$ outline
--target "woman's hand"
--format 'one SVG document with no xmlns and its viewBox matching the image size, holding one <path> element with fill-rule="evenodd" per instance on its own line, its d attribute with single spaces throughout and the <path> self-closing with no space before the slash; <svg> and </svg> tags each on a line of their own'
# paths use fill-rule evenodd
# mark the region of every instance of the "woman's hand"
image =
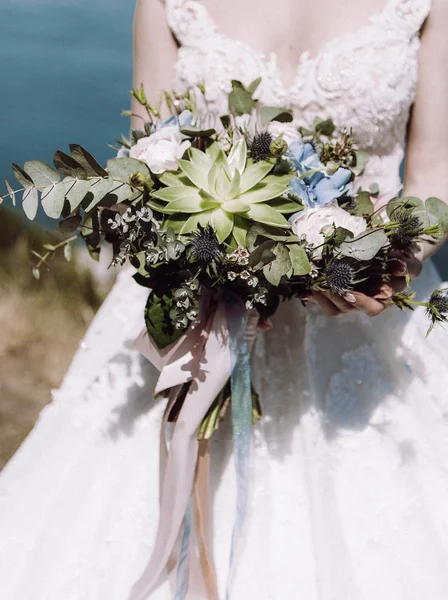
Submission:
<svg viewBox="0 0 448 600">
<path fill-rule="evenodd" d="M 407 276 L 414 280 L 420 273 L 422 268 L 422 264 L 418 259 L 413 256 L 407 256 L 400 254 L 396 254 L 389 262 L 389 271 L 391 275 L 390 281 L 382 286 L 377 294 L 372 297 L 359 292 L 349 292 L 344 297 L 334 294 L 330 291 L 314 292 L 309 301 L 317 302 L 328 316 L 340 316 L 349 312 L 358 311 L 362 312 L 372 317 L 379 315 L 387 308 L 393 304 L 391 300 L 393 293 L 401 291 L 405 289 L 407 285 L 406 280 Z"/>
</svg>

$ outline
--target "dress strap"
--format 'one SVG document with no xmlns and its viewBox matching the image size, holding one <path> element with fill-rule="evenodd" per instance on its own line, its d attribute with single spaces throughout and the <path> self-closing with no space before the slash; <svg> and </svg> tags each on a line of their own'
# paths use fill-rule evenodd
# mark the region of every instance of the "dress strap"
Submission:
<svg viewBox="0 0 448 600">
<path fill-rule="evenodd" d="M 165 0 L 165 6 L 168 25 L 179 43 L 183 46 L 197 46 L 203 43 L 206 38 L 216 31 L 216 27 L 209 15 L 204 5 L 198 0 Z"/>
<path fill-rule="evenodd" d="M 432 0 L 389 0 L 384 9 L 378 15 L 375 20 L 379 22 L 382 27 L 399 32 L 405 32 L 408 36 L 413 37 L 419 33 L 431 9 Z"/>
</svg>

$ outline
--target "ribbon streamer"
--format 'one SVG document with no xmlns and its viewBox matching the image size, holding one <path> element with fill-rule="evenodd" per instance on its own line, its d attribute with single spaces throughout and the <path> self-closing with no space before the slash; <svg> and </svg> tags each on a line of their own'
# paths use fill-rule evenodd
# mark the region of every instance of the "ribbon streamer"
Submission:
<svg viewBox="0 0 448 600">
<path fill-rule="evenodd" d="M 208 593 L 207 600 L 218 598 L 208 533 L 208 511 L 205 506 L 208 501 L 208 474 L 208 454 L 203 452 L 198 460 L 200 444 L 197 439 L 197 431 L 207 411 L 230 377 L 235 393 L 235 406 L 233 406 L 235 455 L 238 483 L 237 513 L 232 540 L 231 566 L 241 528 L 247 501 L 248 461 L 250 445 L 250 426 L 252 409 L 250 375 L 250 355 L 246 311 L 238 300 L 221 299 L 209 302 L 202 312 L 200 319 L 174 345 L 160 351 L 145 331 L 140 334 L 135 345 L 161 372 L 155 390 L 159 392 L 171 388 L 161 434 L 161 508 L 158 529 L 152 555 L 140 578 L 133 586 L 129 600 L 147 600 L 152 590 L 161 583 L 161 578 L 168 564 L 183 524 L 190 528 L 191 513 L 188 509 L 194 484 L 193 506 L 204 585 Z M 182 384 L 189 381 L 191 382 L 176 423 L 167 455 L 164 428 L 166 419 Z M 185 590 L 183 570 L 179 569 L 179 574 L 176 598 L 181 598 L 179 590 Z M 187 546 L 190 535 L 184 528 L 183 549 Z"/>
</svg>

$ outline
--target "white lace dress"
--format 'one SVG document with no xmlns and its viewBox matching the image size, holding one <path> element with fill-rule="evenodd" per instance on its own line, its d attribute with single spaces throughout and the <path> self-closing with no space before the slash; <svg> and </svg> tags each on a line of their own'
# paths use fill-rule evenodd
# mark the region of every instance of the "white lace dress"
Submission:
<svg viewBox="0 0 448 600">
<path fill-rule="evenodd" d="M 427 321 L 422 311 L 404 314 L 393 308 L 374 320 L 356 313 L 339 319 L 327 319 L 317 308 L 304 310 L 298 302 L 284 303 L 274 319 L 274 329 L 259 335 L 252 361 L 266 416 L 254 429 L 250 508 L 231 600 L 446 600 L 448 596 L 448 349 L 446 333 L 439 328 L 426 340 Z M 146 291 L 123 272 L 88 332 L 63 383 L 25 442 L 0 476 L 0 597 L 5 600 L 125 600 L 151 553 L 158 517 L 158 479 L 159 429 L 164 406 L 150 397 L 157 373 L 132 347 L 141 327 Z M 399 166 L 404 154 L 405 129 L 416 86 L 419 31 L 430 9 L 430 0 L 392 0 L 358 32 L 328 42 L 317 55 L 302 54 L 292 88 L 283 88 L 275 56 L 264 57 L 219 33 L 198 0 L 166 0 L 168 23 L 180 42 L 175 85 L 180 88 L 199 81 L 206 82 L 210 104 L 222 110 L 232 77 L 247 83 L 261 75 L 260 98 L 268 104 L 290 104 L 303 122 L 316 113 L 352 127 L 362 147 L 371 153 L 365 182 L 378 182 L 386 197 L 400 190 Z M 235 483 L 229 422 L 216 433 L 211 443 L 214 550 L 220 594 L 224 596 L 235 503 Z M 440 283 L 429 263 L 414 286 L 422 298 Z M 171 600 L 174 596 L 167 580 L 150 597 L 154 600 Z M 190 591 L 189 600 L 204 600 Z"/>
</svg>

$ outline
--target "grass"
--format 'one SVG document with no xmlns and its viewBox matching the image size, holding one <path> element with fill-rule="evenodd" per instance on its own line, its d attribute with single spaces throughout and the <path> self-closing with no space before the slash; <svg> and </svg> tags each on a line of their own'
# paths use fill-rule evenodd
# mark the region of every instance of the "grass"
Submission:
<svg viewBox="0 0 448 600">
<path fill-rule="evenodd" d="M 68 264 L 62 255 L 53 259 L 49 273 L 42 269 L 41 279 L 37 282 L 32 275 L 33 258 L 30 249 L 40 251 L 42 243 L 55 241 L 43 229 L 35 225 L 25 229 L 21 219 L 17 214 L 0 207 L 0 470 L 12 455 L 33 426 L 41 410 L 51 399 L 50 390 L 59 386 L 72 357 L 84 333 L 103 298 L 105 290 L 100 291 L 91 272 L 74 260 Z"/>
</svg>

